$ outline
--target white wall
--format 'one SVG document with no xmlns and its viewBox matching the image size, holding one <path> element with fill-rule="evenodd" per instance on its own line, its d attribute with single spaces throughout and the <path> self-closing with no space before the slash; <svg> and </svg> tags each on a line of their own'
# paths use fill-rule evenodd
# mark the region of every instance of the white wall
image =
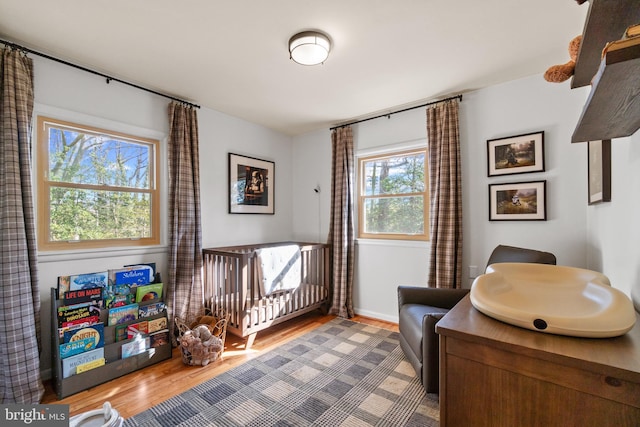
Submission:
<svg viewBox="0 0 640 427">
<path fill-rule="evenodd" d="M 637 219 L 640 208 L 640 174 L 640 132 L 629 137 L 612 140 L 612 188 L 611 201 L 587 207 L 588 254 L 588 268 L 603 272 L 610 280 L 612 285 L 624 291 L 632 296 L 637 310 L 640 311 L 640 248 L 638 244 L 640 240 L 640 224 Z"/>
<path fill-rule="evenodd" d="M 570 144 L 570 139 L 582 109 L 586 95 L 585 89 L 570 90 L 568 82 L 561 84 L 549 84 L 540 75 L 501 84 L 465 95 L 461 107 L 461 120 L 463 168 L 464 255 L 464 266 L 476 265 L 482 271 L 492 250 L 498 243 L 550 251 L 555 254 L 559 264 L 585 268 L 587 261 L 586 226 L 587 193 L 586 144 Z M 488 184 L 531 181 L 532 180 L 547 180 L 547 221 L 488 221 Z M 487 178 L 487 140 L 532 132 L 544 131 L 545 172 L 510 175 Z"/>
<path fill-rule="evenodd" d="M 463 173 L 464 238 L 463 263 L 465 277 L 470 264 L 483 268 L 492 248 L 501 243 L 548 250 L 556 254 L 560 264 L 591 268 L 607 273 L 615 287 L 640 295 L 640 251 L 634 243 L 640 235 L 640 226 L 633 220 L 640 201 L 633 196 L 640 188 L 640 136 L 613 141 L 613 191 L 611 203 L 586 207 L 586 145 L 569 142 L 589 89 L 570 90 L 568 84 L 549 84 L 539 75 L 464 94 L 460 107 Z M 331 154 L 330 131 L 326 129 L 291 138 L 260 126 L 203 107 L 199 112 L 202 221 L 204 247 L 285 240 L 326 241 L 330 212 Z M 68 120 L 118 126 L 123 132 L 139 132 L 166 142 L 168 100 L 114 82 L 107 85 L 102 78 L 43 59 L 35 58 L 35 88 L 36 112 Z M 363 240 L 357 243 L 354 301 L 356 313 L 397 322 L 397 284 L 425 284 L 428 270 L 428 243 L 376 242 Z M 49 321 L 50 289 L 58 276 L 99 270 L 139 262 L 156 262 L 161 273 L 166 278 L 166 232 L 163 244 L 156 248 L 74 254 L 40 254 L 39 266 L 44 344 L 41 362 L 46 379 L 50 365 Z M 276 215 L 228 215 L 228 152 L 275 161 Z M 539 222 L 488 222 L 488 183 L 547 179 L 548 220 Z M 546 172 L 487 179 L 486 139 L 545 130 Z M 357 152 L 365 153 L 391 145 L 415 144 L 426 137 L 424 108 L 353 126 Z M 163 199 L 166 204 L 166 181 Z M 166 155 L 162 167 L 166 169 Z"/>
<path fill-rule="evenodd" d="M 464 220 L 463 263 L 464 287 L 470 287 L 472 280 L 468 276 L 468 266 L 475 265 L 482 271 L 493 248 L 500 243 L 551 251 L 557 255 L 559 264 L 585 267 L 587 263 L 586 202 L 586 147 L 582 144 L 570 144 L 570 138 L 582 108 L 586 94 L 584 90 L 570 90 L 568 84 L 550 84 L 537 75 L 465 94 L 460 105 L 460 125 L 463 174 L 463 204 Z M 428 273 L 428 243 L 384 242 L 362 240 L 357 243 L 354 300 L 356 313 L 397 322 L 397 302 L 396 289 L 399 284 L 425 285 Z M 488 217 L 488 183 L 516 182 L 547 179 L 547 221 L 489 222 Z M 545 130 L 546 172 L 488 178 L 486 140 L 533 132 Z M 384 147 L 415 143 L 426 138 L 426 118 L 423 108 L 354 125 L 355 151 L 365 154 Z M 330 135 L 328 130 L 294 138 L 294 160 L 298 169 L 310 173 L 297 175 L 294 192 L 304 196 L 318 182 L 330 182 L 330 162 L 331 152 Z M 308 201 L 294 204 L 295 233 L 296 239 L 317 224 L 319 212 L 328 212 L 329 196 L 321 198 L 319 209 Z M 318 167 L 319 160 L 325 162 L 325 167 Z M 329 228 L 323 227 L 324 234 Z"/>
<path fill-rule="evenodd" d="M 257 125 L 203 107 L 198 112 L 200 131 L 200 164 L 203 247 L 288 240 L 292 238 L 292 163 L 291 138 Z M 38 265 L 42 306 L 41 310 L 43 345 L 41 364 L 44 379 L 50 378 L 50 288 L 56 286 L 57 276 L 100 271 L 140 262 L 155 262 L 163 278 L 167 278 L 167 225 L 166 138 L 169 130 L 167 112 L 168 99 L 114 82 L 108 84 L 100 77 L 37 57 L 34 60 L 35 84 L 35 113 L 80 123 L 160 139 L 162 144 L 161 167 L 164 178 L 161 198 L 163 229 L 162 244 L 154 248 L 101 251 L 87 251 L 71 253 L 40 253 Z M 228 155 L 229 151 L 275 162 L 275 215 L 228 215 Z"/>
</svg>

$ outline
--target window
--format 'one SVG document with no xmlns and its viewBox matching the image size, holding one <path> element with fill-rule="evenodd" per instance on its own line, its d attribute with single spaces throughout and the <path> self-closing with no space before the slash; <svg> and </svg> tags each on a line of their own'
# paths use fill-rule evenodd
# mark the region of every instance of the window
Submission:
<svg viewBox="0 0 640 427">
<path fill-rule="evenodd" d="M 414 240 L 428 240 L 428 194 L 426 160 L 426 148 L 360 158 L 359 163 L 359 238 Z"/>
<path fill-rule="evenodd" d="M 159 244 L 159 195 L 157 169 L 159 141 L 151 139 L 137 137 L 43 117 L 38 117 L 38 245 L 40 250 L 55 250 L 125 246 L 141 246 Z"/>
</svg>

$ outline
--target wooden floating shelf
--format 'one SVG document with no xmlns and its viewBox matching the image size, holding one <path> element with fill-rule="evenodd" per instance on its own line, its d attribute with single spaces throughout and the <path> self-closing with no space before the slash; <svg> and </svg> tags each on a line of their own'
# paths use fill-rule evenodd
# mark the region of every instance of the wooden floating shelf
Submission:
<svg viewBox="0 0 640 427">
<path fill-rule="evenodd" d="M 640 127 L 640 43 L 620 50 L 608 52 L 602 62 L 600 68 L 593 80 L 591 92 L 582 113 L 572 137 L 572 142 L 585 142 L 591 140 L 602 140 L 630 136 Z"/>
<path fill-rule="evenodd" d="M 602 51 L 607 42 L 620 39 L 628 26 L 640 23 L 640 9 L 638 0 L 590 0 L 588 13 L 583 32 L 583 36 L 573 77 L 571 83 L 572 88 L 588 86 L 600 66 Z"/>
</svg>

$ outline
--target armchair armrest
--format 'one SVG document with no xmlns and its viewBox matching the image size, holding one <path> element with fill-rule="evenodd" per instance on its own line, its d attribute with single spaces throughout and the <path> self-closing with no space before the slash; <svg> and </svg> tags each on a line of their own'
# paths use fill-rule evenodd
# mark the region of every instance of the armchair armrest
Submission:
<svg viewBox="0 0 640 427">
<path fill-rule="evenodd" d="M 420 304 L 447 309 L 453 308 L 470 290 L 466 289 L 429 288 L 416 286 L 399 285 L 398 288 L 398 306 L 399 310 L 404 304 Z"/>
</svg>

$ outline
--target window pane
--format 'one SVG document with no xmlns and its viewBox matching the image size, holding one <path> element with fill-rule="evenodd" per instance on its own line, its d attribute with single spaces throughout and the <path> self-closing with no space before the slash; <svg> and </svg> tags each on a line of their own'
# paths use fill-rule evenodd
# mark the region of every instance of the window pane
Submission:
<svg viewBox="0 0 640 427">
<path fill-rule="evenodd" d="M 104 135 L 85 133 L 71 129 L 49 127 L 49 180 L 56 182 L 78 183 L 115 186 L 131 188 L 146 189 L 151 187 L 149 164 L 152 157 L 152 147 L 147 144 L 133 142 Z"/>
<path fill-rule="evenodd" d="M 370 233 L 414 234 L 424 234 L 424 200 L 423 196 L 408 196 L 406 197 L 390 197 L 370 199 L 366 199 L 364 204 L 365 232 Z"/>
<path fill-rule="evenodd" d="M 415 154 L 389 157 L 364 162 L 364 195 L 368 196 L 388 194 L 400 194 L 424 192 L 425 186 L 425 166 L 424 168 L 425 156 L 424 152 Z"/>
<path fill-rule="evenodd" d="M 151 236 L 151 198 L 149 194 L 137 192 L 121 192 L 88 190 L 73 188 L 51 187 L 50 192 L 50 242 L 61 241 L 145 238 Z"/>
</svg>

